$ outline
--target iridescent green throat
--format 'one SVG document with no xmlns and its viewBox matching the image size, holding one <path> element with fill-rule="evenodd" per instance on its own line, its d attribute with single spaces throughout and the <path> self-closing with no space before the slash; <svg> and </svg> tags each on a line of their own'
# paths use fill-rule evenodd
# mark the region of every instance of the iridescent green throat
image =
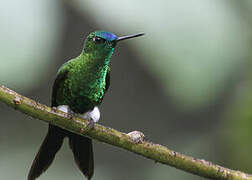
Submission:
<svg viewBox="0 0 252 180">
<path fill-rule="evenodd" d="M 73 60 L 69 62 L 72 67 L 70 71 L 68 84 L 71 86 L 72 91 L 71 93 L 73 97 L 85 97 L 87 98 L 94 104 L 100 103 L 105 93 L 106 80 L 106 76 L 108 72 L 110 59 L 113 53 L 113 51 L 108 52 L 110 53 L 105 53 L 101 55 L 101 53 L 82 53 L 80 56 Z"/>
</svg>

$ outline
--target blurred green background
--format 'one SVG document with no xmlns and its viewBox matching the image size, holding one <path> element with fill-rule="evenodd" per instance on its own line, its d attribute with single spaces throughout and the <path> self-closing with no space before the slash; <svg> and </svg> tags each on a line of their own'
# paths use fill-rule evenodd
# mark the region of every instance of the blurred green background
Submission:
<svg viewBox="0 0 252 180">
<path fill-rule="evenodd" d="M 119 2 L 115 0 L 94 1 L 80 0 L 68 1 L 64 0 L 52 1 L 15 0 L 9 1 L 0 1 L 0 83 L 40 102 L 50 105 L 51 89 L 57 70 L 64 62 L 80 53 L 83 42 L 88 33 L 95 30 L 104 30 L 111 31 L 118 35 L 124 35 L 140 32 L 146 32 L 145 37 L 119 44 L 112 59 L 112 73 L 111 86 L 101 106 L 102 116 L 100 123 L 117 129 L 126 132 L 137 130 L 144 132 L 148 139 L 167 146 L 172 149 L 199 158 L 203 158 L 229 168 L 237 169 L 252 173 L 252 157 L 250 153 L 252 149 L 252 75 L 251 71 L 252 41 L 252 1 L 246 0 L 241 1 L 231 0 L 181 0 L 137 1 L 131 0 Z M 0 129 L 0 178 L 9 180 L 16 179 L 26 179 L 30 166 L 47 131 L 47 124 L 30 118 L 0 103 L 1 124 Z M 166 166 L 162 165 L 125 151 L 105 144 L 95 142 L 94 146 L 95 156 L 95 174 L 93 179 L 102 180 L 118 179 L 123 180 L 181 179 L 198 180 L 203 178 Z M 74 163 L 73 157 L 66 140 L 52 166 L 39 178 L 43 180 L 84 179 Z"/>
</svg>

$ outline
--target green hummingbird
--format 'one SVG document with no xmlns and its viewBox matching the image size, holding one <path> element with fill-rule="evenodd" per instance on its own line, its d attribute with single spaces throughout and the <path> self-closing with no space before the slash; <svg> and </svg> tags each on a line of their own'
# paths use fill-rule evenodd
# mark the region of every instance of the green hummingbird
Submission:
<svg viewBox="0 0 252 180">
<path fill-rule="evenodd" d="M 80 115 L 84 118 L 89 120 L 91 129 L 96 121 L 97 123 L 100 117 L 100 112 L 98 107 L 101 103 L 105 94 L 109 87 L 110 83 L 110 70 L 109 63 L 115 47 L 118 42 L 124 40 L 145 35 L 142 33 L 119 37 L 110 32 L 104 31 L 96 31 L 89 34 L 85 41 L 81 54 L 77 57 L 66 62 L 58 70 L 56 79 L 54 83 L 51 102 L 51 106 L 68 113 L 72 113 Z M 69 145 L 73 153 L 76 164 L 83 174 L 90 180 L 94 172 L 94 160 L 93 155 L 92 140 L 86 137 L 81 136 L 55 126 L 49 124 L 48 132 L 34 160 L 28 175 L 28 180 L 34 180 L 38 177 L 45 171 L 46 171 L 53 161 L 57 152 L 61 147 L 65 137 L 69 137 Z"/>
</svg>

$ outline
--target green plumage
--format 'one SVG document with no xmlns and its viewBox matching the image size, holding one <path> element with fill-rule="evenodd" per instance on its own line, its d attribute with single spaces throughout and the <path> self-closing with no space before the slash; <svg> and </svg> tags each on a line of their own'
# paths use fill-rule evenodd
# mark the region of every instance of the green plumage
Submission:
<svg viewBox="0 0 252 180">
<path fill-rule="evenodd" d="M 74 59 L 67 62 L 60 68 L 53 88 L 52 103 L 53 106 L 64 105 L 69 105 L 70 109 L 77 113 L 83 113 L 91 109 L 95 106 L 100 104 L 109 85 L 109 67 L 108 65 L 110 56 L 102 60 L 100 59 L 96 59 L 96 56 L 81 54 L 80 56 Z"/>
</svg>

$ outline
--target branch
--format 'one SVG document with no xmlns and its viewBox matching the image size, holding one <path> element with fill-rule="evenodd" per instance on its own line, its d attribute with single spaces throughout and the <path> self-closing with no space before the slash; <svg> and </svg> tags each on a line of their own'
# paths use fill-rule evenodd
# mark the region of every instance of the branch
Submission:
<svg viewBox="0 0 252 180">
<path fill-rule="evenodd" d="M 141 135 L 141 133 L 132 133 L 126 134 L 118 131 L 114 129 L 110 128 L 97 124 L 94 125 L 94 129 L 90 130 L 88 124 L 88 120 L 82 119 L 78 117 L 74 117 L 66 113 L 57 110 L 36 102 L 26 97 L 22 96 L 15 92 L 3 86 L 0 86 L 0 100 L 9 106 L 30 116 L 44 121 L 75 133 L 103 142 L 122 148 L 135 153 L 163 164 L 169 165 L 188 172 L 194 174 L 211 179 L 222 180 L 252 180 L 252 175 L 251 175 L 238 171 L 231 170 L 214 164 L 210 162 L 204 160 L 193 158 L 171 150 L 164 146 L 143 140 L 143 139 L 137 142 L 134 140 L 138 139 L 136 135 Z"/>
</svg>

